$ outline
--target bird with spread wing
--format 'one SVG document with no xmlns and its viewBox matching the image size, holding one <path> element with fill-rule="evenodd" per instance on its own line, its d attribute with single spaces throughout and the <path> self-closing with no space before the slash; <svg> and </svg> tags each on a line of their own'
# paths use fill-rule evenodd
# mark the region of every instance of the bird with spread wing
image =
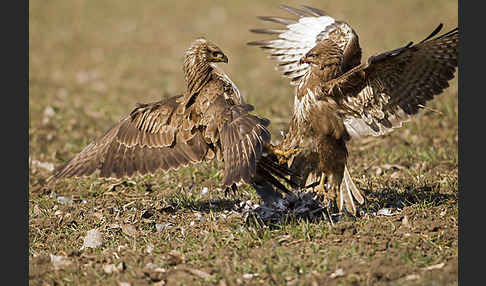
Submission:
<svg viewBox="0 0 486 286">
<path fill-rule="evenodd" d="M 355 200 L 361 205 L 364 201 L 364 197 L 351 178 L 347 166 L 347 153 L 346 142 L 353 137 L 382 135 L 398 127 L 412 115 L 416 114 L 426 103 L 448 87 L 458 64 L 458 28 L 437 36 L 443 25 L 439 25 L 428 37 L 416 44 L 410 43 L 400 48 L 373 56 L 361 64 L 361 50 L 358 36 L 351 26 L 345 22 L 336 20 L 319 9 L 306 6 L 295 8 L 282 5 L 280 7 L 296 17 L 290 18 L 261 16 L 261 20 L 273 22 L 284 25 L 285 29 L 253 29 L 251 32 L 276 35 L 276 38 L 251 42 L 247 44 L 259 46 L 270 54 L 270 58 L 278 61 L 277 69 L 291 79 L 291 84 L 295 85 L 294 108 L 288 131 L 284 139 L 277 148 L 281 152 L 299 147 L 303 150 L 299 153 L 292 155 L 287 163 L 294 171 L 299 171 L 304 183 L 317 185 L 316 191 L 324 196 L 324 200 L 330 203 L 336 203 L 339 210 L 345 209 L 352 214 L 356 214 Z"/>
<path fill-rule="evenodd" d="M 280 166 L 275 161 L 277 156 L 269 151 L 271 135 L 267 129 L 270 120 L 251 114 L 254 106 L 246 104 L 238 89 L 230 79 L 215 63 L 227 63 L 228 59 L 218 46 L 208 40 L 202 38 L 194 41 L 185 52 L 183 69 L 185 77 L 186 89 L 183 94 L 152 103 L 139 105 L 127 116 L 112 127 L 103 135 L 88 145 L 79 153 L 54 172 L 53 178 L 74 177 L 90 175 L 99 170 L 100 176 L 120 178 L 133 176 L 137 172 L 141 174 L 153 173 L 159 170 L 167 171 L 174 170 L 189 164 L 217 159 L 224 162 L 223 186 L 234 188 L 239 181 L 252 184 L 265 203 L 270 204 L 281 196 L 280 191 L 289 192 L 277 177 L 292 184 L 286 177 L 292 173 L 288 168 Z"/>
</svg>

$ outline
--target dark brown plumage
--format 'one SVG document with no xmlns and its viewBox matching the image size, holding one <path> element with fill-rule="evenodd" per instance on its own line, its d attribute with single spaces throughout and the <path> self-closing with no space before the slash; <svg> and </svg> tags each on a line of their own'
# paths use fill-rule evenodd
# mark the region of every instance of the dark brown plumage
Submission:
<svg viewBox="0 0 486 286">
<path fill-rule="evenodd" d="M 282 168 L 274 162 L 276 157 L 267 153 L 266 145 L 270 143 L 271 136 L 266 128 L 270 120 L 251 114 L 253 107 L 245 103 L 234 83 L 213 63 L 228 62 L 227 58 L 215 44 L 204 39 L 198 39 L 186 50 L 183 69 L 185 74 L 186 90 L 183 94 L 153 103 L 139 105 L 126 117 L 111 128 L 102 136 L 91 143 L 72 159 L 55 171 L 54 178 L 90 175 L 99 169 L 101 177 L 114 177 L 119 178 L 133 175 L 137 172 L 141 174 L 152 173 L 160 169 L 165 171 L 174 170 L 189 164 L 216 159 L 224 161 L 224 171 L 223 186 L 229 187 L 241 181 L 253 184 L 267 204 L 281 195 L 273 190 L 275 186 L 282 191 L 288 191 L 274 176 L 282 178 L 292 173 L 286 168 Z"/>
<path fill-rule="evenodd" d="M 294 111 L 286 137 L 278 148 L 284 151 L 298 147 L 303 148 L 302 152 L 292 157 L 288 163 L 295 171 L 299 170 L 302 177 L 308 183 L 313 183 L 320 179 L 317 191 L 324 194 L 330 202 L 336 201 L 340 211 L 344 204 L 349 212 L 356 214 L 355 200 L 359 203 L 364 203 L 364 198 L 353 182 L 346 167 L 347 157 L 346 141 L 353 137 L 371 135 L 376 136 L 384 134 L 400 126 L 409 116 L 417 113 L 419 109 L 449 86 L 448 81 L 452 79 L 458 63 L 458 28 L 439 36 L 435 37 L 442 28 L 442 24 L 421 42 L 415 45 L 411 43 L 401 48 L 371 57 L 361 65 L 361 51 L 357 34 L 349 25 L 341 21 L 336 21 L 318 9 L 304 6 L 300 9 L 282 6 L 286 10 L 297 16 L 297 20 L 286 19 L 282 21 L 276 17 L 262 17 L 261 19 L 287 25 L 287 30 L 275 30 L 257 29 L 253 32 L 279 35 L 278 39 L 258 41 L 248 44 L 259 46 L 270 52 L 272 58 L 280 61 L 279 67 L 285 75 L 292 78 L 292 84 L 297 85 L 295 96 Z"/>
</svg>

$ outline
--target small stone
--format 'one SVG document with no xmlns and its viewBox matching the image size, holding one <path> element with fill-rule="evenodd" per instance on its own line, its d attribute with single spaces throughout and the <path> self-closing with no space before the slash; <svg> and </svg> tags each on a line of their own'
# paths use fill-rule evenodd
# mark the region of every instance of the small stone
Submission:
<svg viewBox="0 0 486 286">
<path fill-rule="evenodd" d="M 174 224 L 170 223 L 166 223 L 168 224 L 156 224 L 155 226 L 157 231 L 161 231 L 165 230 Z"/>
<path fill-rule="evenodd" d="M 210 190 L 206 187 L 204 187 L 201 192 L 201 195 L 206 195 L 209 191 Z"/>
<path fill-rule="evenodd" d="M 145 252 L 149 254 L 153 252 L 154 249 L 152 245 L 148 245 L 145 250 Z"/>
<path fill-rule="evenodd" d="M 72 261 L 68 258 L 64 256 L 58 256 L 50 254 L 50 259 L 53 266 L 55 270 L 58 270 L 66 267 L 72 264 Z"/>
<path fill-rule="evenodd" d="M 115 265 L 111 264 L 105 264 L 107 265 L 103 265 L 103 269 L 104 273 L 109 274 L 107 275 L 111 275 L 113 273 L 117 273 L 118 271 L 118 270 Z"/>
<path fill-rule="evenodd" d="M 245 279 L 251 279 L 258 276 L 258 274 L 244 273 L 242 277 Z"/>
<path fill-rule="evenodd" d="M 393 210 L 392 208 L 383 208 L 379 210 L 378 210 L 376 214 L 377 215 L 390 216 L 394 215 Z"/>
<path fill-rule="evenodd" d="M 411 275 L 407 275 L 405 278 L 405 280 L 409 281 L 410 280 L 415 280 L 420 278 L 420 276 L 416 274 L 409 274 Z"/>
<path fill-rule="evenodd" d="M 60 204 L 66 204 L 74 202 L 70 199 L 66 197 L 62 196 L 58 196 L 57 198 L 58 202 L 62 203 Z"/>
<path fill-rule="evenodd" d="M 337 269 L 334 273 L 333 273 L 329 276 L 332 280 L 333 279 L 337 277 L 344 276 L 344 272 L 342 268 Z"/>
<path fill-rule="evenodd" d="M 89 230 L 84 238 L 84 241 L 82 246 L 80 250 L 82 250 L 85 248 L 96 248 L 102 246 L 103 242 L 103 236 L 101 232 L 97 229 L 91 229 L 93 230 Z"/>
</svg>

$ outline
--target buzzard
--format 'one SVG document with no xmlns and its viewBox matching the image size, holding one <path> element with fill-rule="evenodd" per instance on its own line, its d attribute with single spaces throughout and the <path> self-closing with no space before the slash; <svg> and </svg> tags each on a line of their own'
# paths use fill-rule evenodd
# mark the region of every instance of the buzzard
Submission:
<svg viewBox="0 0 486 286">
<path fill-rule="evenodd" d="M 133 176 L 137 172 L 141 174 L 152 173 L 158 170 L 169 171 L 194 163 L 216 159 L 224 162 L 224 171 L 223 186 L 235 188 L 237 183 L 241 181 L 252 184 L 266 205 L 281 197 L 280 191 L 289 192 L 277 178 L 281 178 L 291 183 L 286 177 L 292 173 L 289 169 L 278 165 L 274 160 L 278 157 L 269 151 L 271 135 L 267 129 L 270 120 L 251 114 L 253 106 L 246 104 L 238 89 L 230 79 L 215 63 L 227 63 L 228 59 L 218 46 L 208 40 L 202 38 L 194 41 L 185 52 L 183 69 L 185 77 L 186 91 L 182 94 L 152 103 L 138 105 L 131 113 L 109 129 L 106 133 L 89 144 L 79 153 L 54 172 L 53 178 L 73 177 L 89 175 L 99 170 L 100 176 L 120 178 Z"/>
<path fill-rule="evenodd" d="M 346 165 L 348 153 L 346 147 L 346 142 L 353 137 L 382 135 L 398 127 L 412 115 L 416 114 L 425 104 L 449 86 L 448 81 L 452 79 L 458 63 L 458 28 L 437 36 L 443 25 L 439 25 L 428 37 L 416 44 L 410 43 L 397 49 L 372 56 L 361 64 L 361 50 L 358 36 L 351 26 L 345 22 L 334 19 L 321 10 L 306 6 L 295 8 L 282 5 L 280 7 L 295 16 L 294 18 L 268 17 L 258 17 L 262 20 L 285 25 L 285 29 L 253 29 L 251 32 L 276 35 L 278 38 L 251 42 L 247 44 L 258 46 L 269 52 L 271 58 L 278 61 L 277 69 L 291 79 L 291 84 L 295 85 L 294 108 L 288 132 L 277 149 L 284 151 L 298 146 L 303 149 L 300 153 L 293 155 L 287 163 L 294 170 L 300 170 L 301 176 L 306 183 L 315 183 L 318 194 L 323 194 L 324 202 L 335 203 L 340 211 L 345 206 L 347 211 L 355 215 L 356 211 L 355 200 L 362 205 L 364 198 L 351 179 Z"/>
</svg>

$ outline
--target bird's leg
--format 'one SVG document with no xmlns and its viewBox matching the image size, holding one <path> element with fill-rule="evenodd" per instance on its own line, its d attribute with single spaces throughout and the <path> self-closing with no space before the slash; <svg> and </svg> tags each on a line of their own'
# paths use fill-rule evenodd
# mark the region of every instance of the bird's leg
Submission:
<svg viewBox="0 0 486 286">
<path fill-rule="evenodd" d="M 326 174 L 322 171 L 319 184 L 315 187 L 315 189 L 318 194 L 318 195 L 322 195 L 322 200 L 325 206 L 326 213 L 330 222 L 333 227 L 334 225 L 330 211 L 330 207 L 332 202 L 329 198 L 328 192 L 326 190 Z"/>
<path fill-rule="evenodd" d="M 265 147 L 272 153 L 276 155 L 279 160 L 279 163 L 282 164 L 286 162 L 289 158 L 292 155 L 301 151 L 301 148 L 290 148 L 289 150 L 285 151 L 282 150 L 271 144 L 265 144 Z"/>
<path fill-rule="evenodd" d="M 329 179 L 328 198 L 329 202 L 332 203 L 332 202 L 336 203 L 337 195 L 339 189 L 340 183 L 340 181 L 337 181 L 336 175 L 332 173 L 329 176 L 328 180 Z"/>
<path fill-rule="evenodd" d="M 322 172 L 320 180 L 319 185 L 315 187 L 315 191 L 316 191 L 318 195 L 322 195 L 322 201 L 325 205 L 330 206 L 336 201 L 337 189 L 339 188 L 339 184 L 336 184 L 335 179 L 335 175 L 334 177 L 332 173 L 327 176 L 326 173 Z"/>
<path fill-rule="evenodd" d="M 315 189 L 318 195 L 322 195 L 324 198 L 325 201 L 327 198 L 327 194 L 325 186 L 326 176 L 327 175 L 323 172 L 322 171 L 319 184 L 315 187 Z"/>
</svg>

